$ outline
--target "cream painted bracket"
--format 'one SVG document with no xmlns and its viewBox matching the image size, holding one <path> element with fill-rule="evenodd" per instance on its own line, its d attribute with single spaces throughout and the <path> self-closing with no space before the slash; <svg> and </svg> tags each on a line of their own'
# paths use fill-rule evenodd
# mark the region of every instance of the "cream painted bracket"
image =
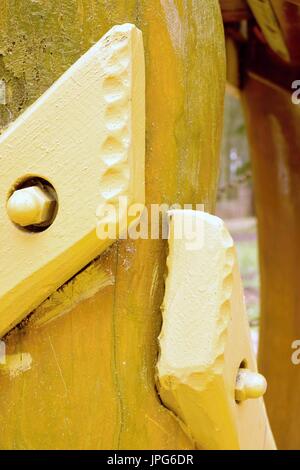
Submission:
<svg viewBox="0 0 300 470">
<path fill-rule="evenodd" d="M 134 25 L 127 24 L 114 27 L 84 55 L 0 136 L 0 253 L 1 261 L 0 284 L 0 338 L 53 292 L 105 249 L 114 240 L 97 238 L 96 230 L 107 226 L 110 221 L 123 230 L 128 222 L 126 210 L 120 211 L 116 220 L 103 211 L 109 203 L 118 208 L 118 196 L 126 197 L 128 203 L 144 203 L 145 104 L 145 78 L 142 34 Z M 57 217 L 46 231 L 32 232 L 14 224 L 7 212 L 7 202 L 16 187 L 35 177 L 48 181 L 56 191 L 58 202 Z M 23 196 L 15 198 L 9 209 L 19 220 L 18 205 Z M 47 197 L 34 191 L 33 197 L 41 196 L 41 203 L 46 207 Z M 32 194 L 25 191 L 26 197 L 32 198 Z"/>
<path fill-rule="evenodd" d="M 178 210 L 170 212 L 170 224 L 168 270 L 165 295 L 162 308 L 163 324 L 160 336 L 160 356 L 157 368 L 159 393 L 165 405 L 177 415 L 183 426 L 194 439 L 199 448 L 210 449 L 274 449 L 275 445 L 268 421 L 262 396 L 266 387 L 265 379 L 257 373 L 256 361 L 251 345 L 248 323 L 246 318 L 242 287 L 233 241 L 221 219 L 203 212 Z"/>
</svg>

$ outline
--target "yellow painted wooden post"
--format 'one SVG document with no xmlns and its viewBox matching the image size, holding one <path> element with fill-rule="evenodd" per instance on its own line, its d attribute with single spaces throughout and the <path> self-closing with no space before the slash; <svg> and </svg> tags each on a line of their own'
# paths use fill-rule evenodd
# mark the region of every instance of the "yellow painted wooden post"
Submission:
<svg viewBox="0 0 300 470">
<path fill-rule="evenodd" d="M 166 242 L 157 240 L 119 241 L 43 304 L 19 327 L 5 337 L 8 366 L 0 374 L 0 448 L 37 449 L 41 448 L 190 449 L 196 444 L 182 428 L 176 416 L 162 405 L 155 387 L 155 368 L 158 352 L 157 340 L 161 323 L 160 306 L 163 298 L 166 255 Z M 225 75 L 223 26 L 217 0 L 191 2 L 187 0 L 165 1 L 145 0 L 85 2 L 52 1 L 44 3 L 3 0 L 0 9 L 1 76 L 6 81 L 6 104 L 0 107 L 3 128 L 13 120 L 35 100 L 74 62 L 113 25 L 128 22 L 136 24 L 143 32 L 146 57 L 146 111 L 147 125 L 146 148 L 146 203 L 204 203 L 208 212 L 213 210 L 216 193 Z"/>
</svg>

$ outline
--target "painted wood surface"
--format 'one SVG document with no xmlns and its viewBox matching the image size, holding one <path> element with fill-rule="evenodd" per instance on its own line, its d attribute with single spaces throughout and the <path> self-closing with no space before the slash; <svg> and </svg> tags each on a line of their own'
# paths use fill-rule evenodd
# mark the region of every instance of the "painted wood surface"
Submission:
<svg viewBox="0 0 300 470">
<path fill-rule="evenodd" d="M 299 236 L 300 230 L 299 221 L 300 199 L 299 194 L 300 178 L 299 154 L 300 150 L 299 137 L 300 107 L 292 103 L 290 93 L 266 82 L 249 77 L 243 94 L 249 135 L 251 145 L 259 235 L 261 284 L 261 334 L 259 356 L 259 365 L 268 382 L 268 393 L 266 397 L 266 404 L 275 439 L 280 449 L 298 449 L 300 445 L 299 425 L 300 419 L 300 366 L 292 362 L 292 356 L 295 351 L 291 346 L 300 336 L 299 263 Z"/>
<path fill-rule="evenodd" d="M 0 338 L 50 295 L 113 243 L 135 218 L 129 217 L 125 205 L 120 203 L 121 198 L 126 199 L 126 206 L 145 203 L 145 70 L 142 34 L 133 24 L 117 25 L 109 31 L 73 65 L 0 136 L 0 184 L 1 190 L 0 227 L 2 269 L 0 275 Z M 42 231 L 31 230 L 12 222 L 8 215 L 17 214 L 15 204 L 13 213 L 7 199 L 25 192 L 23 210 L 30 206 L 26 181 L 39 178 L 51 184 L 57 195 L 57 214 L 50 227 Z M 37 186 L 35 192 L 42 190 Z"/>
<path fill-rule="evenodd" d="M 157 240 L 120 241 L 36 310 L 25 323 L 6 337 L 8 359 L 12 366 L 4 368 L 0 377 L 1 398 L 0 407 L 0 448 L 132 448 L 191 449 L 196 445 L 182 428 L 177 417 L 160 402 L 155 386 L 155 368 L 158 352 L 157 339 L 161 324 L 160 306 L 163 298 L 166 257 L 166 242 Z M 2 1 L 0 14 L 1 74 L 6 81 L 6 105 L 0 109 L 3 126 L 14 119 L 48 87 L 114 24 L 129 22 L 136 24 L 143 32 L 146 56 L 146 107 L 147 127 L 146 150 L 146 203 L 204 203 L 207 210 L 212 212 L 216 194 L 225 75 L 223 26 L 218 0 L 176 1 L 133 0 L 72 2 L 55 0 L 51 2 Z"/>
<path fill-rule="evenodd" d="M 217 217 L 200 211 L 170 210 L 170 231 L 168 265 L 165 296 L 162 306 L 163 324 L 160 336 L 160 357 L 158 363 L 158 377 L 159 389 L 163 402 L 181 418 L 188 431 L 194 438 L 199 448 L 209 449 L 258 450 L 276 449 L 262 397 L 266 387 L 264 378 L 258 374 L 255 356 L 252 346 L 236 252 L 233 241 L 223 221 Z M 241 393 L 242 385 L 238 379 L 243 373 L 253 383 L 248 395 L 256 398 L 247 399 L 247 392 Z"/>
</svg>

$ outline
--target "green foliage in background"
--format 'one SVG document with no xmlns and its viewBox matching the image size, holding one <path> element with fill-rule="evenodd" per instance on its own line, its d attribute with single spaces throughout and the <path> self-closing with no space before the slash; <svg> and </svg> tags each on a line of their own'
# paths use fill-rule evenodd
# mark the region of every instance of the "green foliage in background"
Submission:
<svg viewBox="0 0 300 470">
<path fill-rule="evenodd" d="M 239 100 L 232 95 L 226 94 L 225 100 L 224 127 L 221 157 L 221 168 L 219 190 L 219 197 L 230 199 L 236 197 L 237 191 L 237 186 L 246 182 L 250 182 L 251 178 L 251 168 L 245 124 L 241 104 Z"/>
</svg>

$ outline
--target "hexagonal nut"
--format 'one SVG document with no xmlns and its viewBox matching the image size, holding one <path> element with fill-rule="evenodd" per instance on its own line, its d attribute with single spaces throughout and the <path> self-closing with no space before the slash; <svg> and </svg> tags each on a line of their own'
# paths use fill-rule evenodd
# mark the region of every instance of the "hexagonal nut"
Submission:
<svg viewBox="0 0 300 470">
<path fill-rule="evenodd" d="M 250 399 L 254 399 L 262 397 L 265 393 L 267 388 L 267 382 L 264 376 L 256 372 L 253 372 L 247 369 L 239 369 L 237 376 L 235 390 L 235 398 L 237 402 L 241 402 Z"/>
<path fill-rule="evenodd" d="M 33 186 L 31 187 L 23 188 L 15 191 L 8 200 L 7 207 L 7 212 L 12 222 L 23 227 L 50 223 L 56 206 L 56 198 L 48 191 L 38 186 Z"/>
</svg>

